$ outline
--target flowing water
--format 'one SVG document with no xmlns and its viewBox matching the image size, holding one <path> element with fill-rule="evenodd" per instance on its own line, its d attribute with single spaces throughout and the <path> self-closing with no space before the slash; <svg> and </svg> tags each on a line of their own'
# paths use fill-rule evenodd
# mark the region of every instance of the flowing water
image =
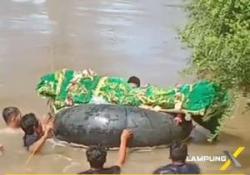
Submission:
<svg viewBox="0 0 250 175">
<path fill-rule="evenodd" d="M 187 21 L 181 0 L 146 0 L 142 1 L 122 0 L 0 0 L 0 109 L 10 105 L 19 107 L 23 113 L 34 112 L 40 116 L 47 112 L 46 102 L 39 98 L 35 92 L 35 87 L 41 75 L 62 68 L 71 68 L 76 70 L 91 68 L 101 75 L 114 75 L 126 77 L 133 75 L 139 76 L 144 84 L 149 83 L 166 87 L 172 86 L 176 83 L 192 81 L 181 77 L 179 72 L 184 69 L 190 56 L 190 51 L 184 49 L 178 37 L 178 31 Z M 29 155 L 22 146 L 22 134 L 6 134 L 0 133 L 0 141 L 5 147 L 5 152 L 0 158 L 0 174 L 24 172 L 57 173 L 55 172 L 73 173 L 88 168 L 83 149 L 66 146 L 57 146 L 51 152 L 51 144 L 46 145 L 47 149 L 44 154 L 34 157 L 28 165 L 24 164 Z M 235 172 L 246 173 L 250 172 L 249 144 L 250 145 L 248 122 L 250 124 L 249 111 L 243 114 L 244 107 L 242 102 L 236 106 L 234 118 L 227 123 L 219 141 L 214 144 L 208 144 L 205 140 L 206 131 L 198 127 L 194 133 L 194 139 L 189 145 L 191 155 L 222 155 L 223 149 L 232 152 L 239 146 L 246 146 L 245 150 L 238 159 L 244 167 L 240 169 L 231 166 L 227 172 Z M 127 162 L 123 169 L 123 173 L 150 173 L 156 168 L 169 162 L 167 149 L 157 149 L 149 151 L 131 152 Z M 221 162 L 203 162 L 199 164 L 204 173 L 216 172 L 224 173 L 218 170 L 222 164 Z M 107 165 L 110 165 L 116 161 L 117 151 L 111 151 L 108 155 Z M 0 127 L 4 128 L 4 123 L 1 118 Z"/>
</svg>

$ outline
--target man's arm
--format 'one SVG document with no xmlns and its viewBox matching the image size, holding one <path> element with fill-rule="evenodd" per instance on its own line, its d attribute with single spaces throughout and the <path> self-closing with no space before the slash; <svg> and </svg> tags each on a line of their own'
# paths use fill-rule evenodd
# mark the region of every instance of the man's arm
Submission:
<svg viewBox="0 0 250 175">
<path fill-rule="evenodd" d="M 48 114 L 43 116 L 41 122 L 43 130 L 45 130 L 45 129 L 47 125 L 51 125 L 53 127 L 55 117 L 54 119 L 53 114 L 49 113 Z"/>
<path fill-rule="evenodd" d="M 45 128 L 44 134 L 39 140 L 34 143 L 29 147 L 29 151 L 33 153 L 31 154 L 37 154 L 39 151 L 40 153 L 40 151 L 44 145 L 47 139 L 52 137 L 53 136 L 53 132 L 52 127 L 53 129 L 53 124 L 51 124 L 49 123 Z"/>
<path fill-rule="evenodd" d="M 29 151 L 33 153 L 31 154 L 38 154 L 36 153 L 40 152 L 41 149 L 45 143 L 48 137 L 47 138 L 47 134 L 44 134 L 41 138 L 30 146 L 29 147 Z"/>
<path fill-rule="evenodd" d="M 118 159 L 116 165 L 120 167 L 125 163 L 127 153 L 127 149 L 128 143 L 131 138 L 133 134 L 131 130 L 126 129 L 124 130 L 123 131 L 121 135 L 121 139 L 119 151 L 118 155 Z"/>
</svg>

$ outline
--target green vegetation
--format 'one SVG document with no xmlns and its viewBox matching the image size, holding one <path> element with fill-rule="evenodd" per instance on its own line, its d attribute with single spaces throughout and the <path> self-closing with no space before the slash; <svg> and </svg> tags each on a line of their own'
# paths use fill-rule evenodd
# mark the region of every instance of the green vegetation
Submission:
<svg viewBox="0 0 250 175">
<path fill-rule="evenodd" d="M 191 69 L 195 70 L 198 76 L 202 78 L 207 78 L 220 83 L 226 87 L 235 90 L 239 90 L 243 92 L 250 92 L 250 0 L 192 0 L 188 7 L 190 14 L 190 21 L 182 33 L 182 37 L 189 47 L 193 49 L 192 64 Z"/>
</svg>

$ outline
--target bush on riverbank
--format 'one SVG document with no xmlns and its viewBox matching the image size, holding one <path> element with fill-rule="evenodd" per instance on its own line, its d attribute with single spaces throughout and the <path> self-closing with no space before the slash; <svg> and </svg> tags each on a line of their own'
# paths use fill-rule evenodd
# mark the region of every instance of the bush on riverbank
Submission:
<svg viewBox="0 0 250 175">
<path fill-rule="evenodd" d="M 188 7 L 190 14 L 190 22 L 185 28 L 182 34 L 183 40 L 193 49 L 192 64 L 192 69 L 194 69 L 199 77 L 204 78 L 208 78 L 221 83 L 226 87 L 250 92 L 250 0 L 192 0 Z"/>
</svg>

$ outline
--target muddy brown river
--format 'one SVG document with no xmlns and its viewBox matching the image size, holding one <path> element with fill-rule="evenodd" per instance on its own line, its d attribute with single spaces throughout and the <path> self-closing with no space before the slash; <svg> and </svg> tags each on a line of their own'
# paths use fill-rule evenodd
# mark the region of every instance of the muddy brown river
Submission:
<svg viewBox="0 0 250 175">
<path fill-rule="evenodd" d="M 139 76 L 144 84 L 149 83 L 165 87 L 173 86 L 177 83 L 192 81 L 192 78 L 184 78 L 178 73 L 186 67 L 191 52 L 183 46 L 178 38 L 178 30 L 188 21 L 183 8 L 184 3 L 180 0 L 146 0 L 142 1 L 120 0 L 0 0 L 0 109 L 10 105 L 19 107 L 23 113 L 34 112 L 40 116 L 47 112 L 46 102 L 37 96 L 34 89 L 41 75 L 62 68 L 71 68 L 76 70 L 91 68 L 101 75 L 114 75 L 126 77 L 133 75 Z M 0 143 L 5 146 L 5 152 L 0 158 L 0 174 L 9 173 L 73 173 L 89 168 L 83 149 L 63 145 L 47 144 L 44 153 L 33 158 L 29 164 L 25 164 L 28 154 L 22 145 L 22 134 L 12 134 L 0 133 Z M 232 164 L 227 171 L 220 171 L 223 162 L 198 162 L 203 173 L 250 173 L 250 141 L 249 134 L 250 112 L 245 110 L 244 99 L 240 99 L 235 108 L 233 118 L 227 122 L 218 142 L 211 144 L 207 143 L 205 137 L 207 131 L 197 126 L 193 133 L 193 139 L 189 145 L 189 155 L 199 156 L 204 155 L 210 156 L 223 155 L 224 149 L 233 152 L 240 146 L 247 147 L 237 160 L 242 164 L 242 168 L 235 168 Z M 149 173 L 159 166 L 169 163 L 168 149 L 157 149 L 134 151 L 129 154 L 128 160 L 123 169 L 123 173 Z M 107 165 L 111 165 L 117 160 L 117 151 L 109 151 Z M 1 128 L 5 127 L 2 118 L 0 124 Z"/>
</svg>

